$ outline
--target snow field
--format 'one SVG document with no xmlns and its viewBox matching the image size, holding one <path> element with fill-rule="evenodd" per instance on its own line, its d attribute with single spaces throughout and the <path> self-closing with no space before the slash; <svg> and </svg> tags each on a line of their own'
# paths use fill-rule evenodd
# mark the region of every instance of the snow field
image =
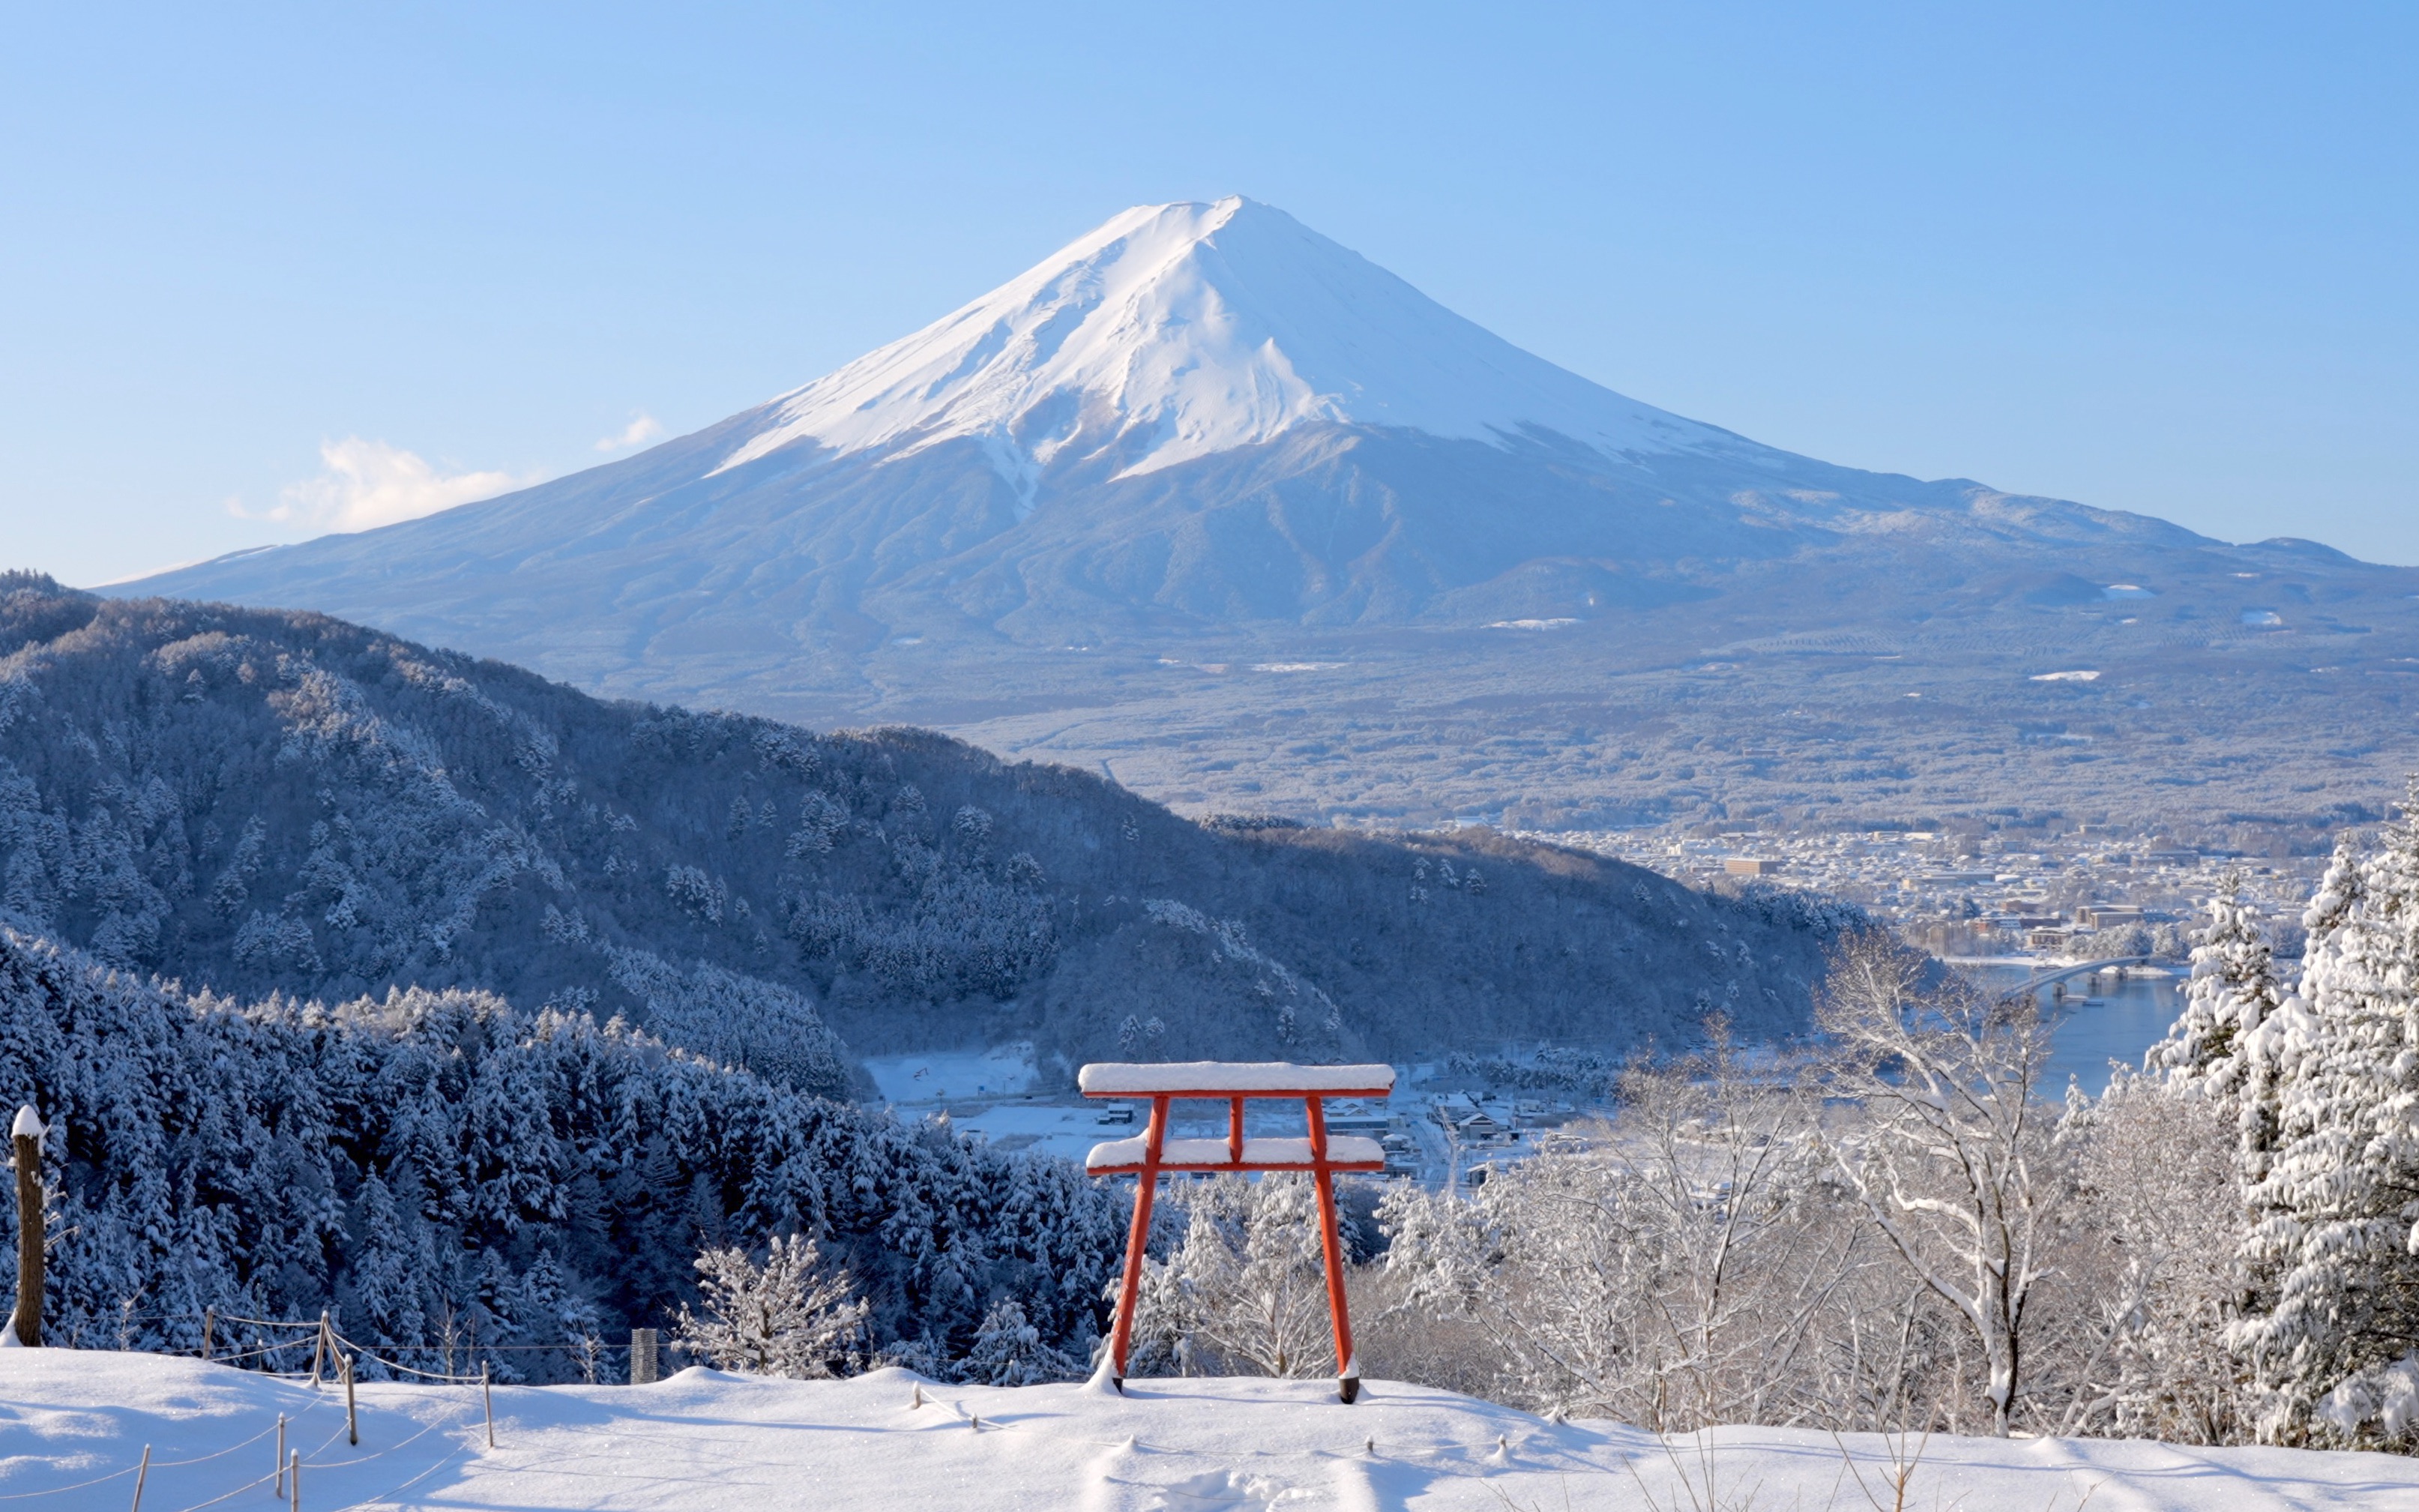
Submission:
<svg viewBox="0 0 2419 1512">
<path fill-rule="evenodd" d="M 1101 1382 L 1005 1389 L 936 1385 L 895 1368 L 840 1382 L 762 1380 L 693 1368 L 650 1387 L 498 1387 L 495 1450 L 487 1449 L 476 1388 L 363 1384 L 361 1446 L 346 1445 L 342 1393 L 177 1357 L 53 1350 L 0 1355 L 0 1507 L 128 1506 L 143 1445 L 154 1455 L 141 1504 L 155 1512 L 269 1504 L 277 1413 L 304 1457 L 302 1505 L 316 1512 L 353 1507 L 754 1512 L 772 1507 L 1233 1512 L 1384 1509 L 1768 1507 L 1808 1512 L 1890 1505 L 1891 1445 L 1877 1436 L 1733 1427 L 1663 1442 L 1641 1429 L 1602 1423 L 1556 1423 L 1450 1393 L 1372 1381 L 1356 1407 L 1339 1405 L 1328 1381 L 1226 1379 L 1132 1382 L 1122 1398 Z M 2249 1512 L 2317 1506 L 2419 1510 L 2419 1464 L 2393 1456 L 2270 1449 L 2195 1449 L 2138 1441 L 1933 1439 L 1918 1445 L 1906 1506 L 1978 1512 Z"/>
<path fill-rule="evenodd" d="M 1020 1095 L 1029 1091 L 1038 1078 L 1031 1041 L 1018 1041 L 985 1049 L 866 1057 L 863 1064 L 885 1102 L 910 1106 L 957 1100 L 970 1101 Z"/>
<path fill-rule="evenodd" d="M 951 1109 L 952 1123 L 961 1133 L 982 1135 L 1003 1151 L 1020 1151 L 1055 1156 L 1080 1164 L 1097 1142 L 1107 1135 L 1113 1127 L 1101 1124 L 1102 1104 L 1095 1103 L 1076 1103 L 1031 1102 L 1001 1103 L 967 1112 Z"/>
</svg>

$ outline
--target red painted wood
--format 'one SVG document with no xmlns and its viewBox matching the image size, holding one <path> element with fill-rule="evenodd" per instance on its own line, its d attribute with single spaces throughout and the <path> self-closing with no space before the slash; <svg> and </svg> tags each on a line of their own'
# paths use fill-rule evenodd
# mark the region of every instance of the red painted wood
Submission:
<svg viewBox="0 0 2419 1512">
<path fill-rule="evenodd" d="M 1322 1102 L 1332 1097 L 1386 1097 L 1392 1089 L 1278 1091 L 1208 1088 L 1155 1093 L 1140 1165 L 1093 1168 L 1095 1177 L 1134 1173 L 1139 1179 L 1111 1346 L 1115 1378 L 1122 1385 L 1129 1358 L 1132 1326 L 1157 1179 L 1163 1172 L 1308 1172 L 1313 1175 L 1318 1207 L 1325 1275 L 1342 1400 L 1352 1403 L 1359 1389 L 1343 1273 L 1343 1253 L 1335 1209 L 1333 1177 L 1336 1172 L 1379 1172 L 1384 1162 L 1340 1162 L 1332 1160 Z M 1310 1158 L 1307 1163 L 1244 1162 L 1243 1106 L 1250 1099 L 1296 1099 L 1304 1101 Z M 1179 1100 L 1225 1101 L 1229 1106 L 1227 1159 L 1225 1163 L 1168 1163 L 1163 1160 L 1170 1103 Z M 1131 1094 L 1095 1093 L 1102 1097 Z"/>
<path fill-rule="evenodd" d="M 1165 1134 L 1170 1099 L 1166 1096 L 1155 1096 L 1146 1136 L 1146 1154 L 1139 1180 L 1112 1340 L 1114 1376 L 1121 1383 L 1124 1379 L 1158 1174 L 1158 1159 Z"/>
<path fill-rule="evenodd" d="M 1343 1273 L 1343 1258 L 1335 1208 L 1332 1166 L 1326 1160 L 1328 1137 L 1320 1098 L 1308 1098 L 1305 1103 L 1315 1166 L 1315 1181 L 1340 1390 L 1348 1405 L 1358 1395 L 1357 1364 L 1353 1353 Z"/>
</svg>

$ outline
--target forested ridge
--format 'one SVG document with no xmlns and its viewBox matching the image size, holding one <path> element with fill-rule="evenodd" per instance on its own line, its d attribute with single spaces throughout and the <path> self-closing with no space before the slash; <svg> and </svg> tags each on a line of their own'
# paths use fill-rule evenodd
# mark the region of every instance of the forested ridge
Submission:
<svg viewBox="0 0 2419 1512">
<path fill-rule="evenodd" d="M 1097 1056 L 1399 1057 L 1531 1036 L 1619 1046 L 1687 1041 L 1716 1008 L 1748 1036 L 1799 1027 L 1832 924 L 1787 899 L 1711 898 L 1634 867 L 1481 833 L 1386 838 L 1300 827 L 1196 825 L 1085 772 L 999 760 L 946 737 L 907 729 L 819 734 L 755 718 L 599 701 L 504 665 L 428 649 L 322 616 L 161 600 L 101 601 L 20 573 L 0 579 L 0 904 L 21 924 L 115 966 L 248 999 L 277 993 L 331 1003 L 398 988 L 487 990 L 527 1013 L 544 1006 L 612 1018 L 810 1091 L 842 1092 L 854 1053 L 1031 1038 L 1055 1075 Z"/>
</svg>

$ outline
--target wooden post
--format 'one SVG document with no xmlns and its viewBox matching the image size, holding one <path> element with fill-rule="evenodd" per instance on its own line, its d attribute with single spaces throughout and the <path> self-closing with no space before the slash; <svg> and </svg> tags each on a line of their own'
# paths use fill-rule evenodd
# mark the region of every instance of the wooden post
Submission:
<svg viewBox="0 0 2419 1512">
<path fill-rule="evenodd" d="M 631 1355 L 627 1382 L 633 1385 L 654 1383 L 658 1381 L 657 1330 L 650 1328 L 634 1328 L 631 1333 Z"/>
<path fill-rule="evenodd" d="M 278 1418 L 274 1481 L 272 1496 L 283 1497 L 285 1490 L 285 1479 L 286 1458 L 286 1417 L 282 1412 Z"/>
<path fill-rule="evenodd" d="M 133 1494 L 131 1512 L 139 1512 L 142 1498 L 147 1477 L 147 1470 L 152 1447 L 146 1443 L 143 1451 L 141 1463 L 138 1468 L 138 1476 Z"/>
<path fill-rule="evenodd" d="M 495 1442 L 490 1375 L 488 1363 L 483 1360 L 481 1381 L 486 1418 L 487 1443 L 490 1450 L 495 1447 Z"/>
<path fill-rule="evenodd" d="M 1137 1177 L 1137 1191 L 1111 1345 L 1113 1380 L 1121 1393 L 1130 1351 L 1132 1322 L 1138 1297 L 1144 1257 L 1169 1110 L 1169 1096 L 1154 1096 L 1149 1121 L 1147 1129 L 1143 1167 Z"/>
<path fill-rule="evenodd" d="M 331 1330 L 328 1312 L 323 1309 L 315 1341 L 315 1348 L 311 1374 L 311 1385 L 316 1390 L 320 1386 L 323 1364 L 331 1352 L 330 1341 Z"/>
<path fill-rule="evenodd" d="M 347 1410 L 348 1443 L 357 1446 L 359 1443 L 355 1396 L 357 1355 L 341 1356 Z"/>
<path fill-rule="evenodd" d="M 201 1357 L 205 1362 L 211 1360 L 213 1349 L 214 1319 L 214 1308 L 206 1308 L 202 1335 Z"/>
<path fill-rule="evenodd" d="M 1306 1100 L 1309 1134 L 1317 1197 L 1341 1400 L 1348 1405 L 1356 1400 L 1360 1385 L 1346 1302 L 1343 1256 L 1335 1209 L 1333 1175 L 1329 1164 L 1328 1139 L 1321 1099 L 1314 1095 Z"/>
<path fill-rule="evenodd" d="M 290 1452 L 287 1473 L 287 1489 L 289 1496 L 289 1512 L 300 1512 L 300 1453 L 297 1449 Z"/>
<path fill-rule="evenodd" d="M 40 1160 L 45 1127 L 30 1104 L 19 1110 L 11 1131 L 18 1202 L 18 1294 L 11 1326 L 19 1344 L 28 1348 L 41 1348 L 44 1304 L 46 1236 Z"/>
</svg>

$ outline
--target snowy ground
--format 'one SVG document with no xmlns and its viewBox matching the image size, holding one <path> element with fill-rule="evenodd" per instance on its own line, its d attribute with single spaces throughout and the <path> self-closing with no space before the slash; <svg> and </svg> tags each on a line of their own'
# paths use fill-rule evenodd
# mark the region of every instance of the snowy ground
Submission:
<svg viewBox="0 0 2419 1512">
<path fill-rule="evenodd" d="M 1558 1424 L 1449 1394 L 1376 1381 L 1348 1409 L 1321 1382 L 1220 1380 L 1133 1383 L 1125 1398 L 1093 1384 L 1003 1389 L 935 1387 L 896 1369 L 838 1383 L 763 1381 L 692 1369 L 654 1387 L 498 1388 L 495 1449 L 488 1449 L 476 1387 L 363 1386 L 359 1448 L 346 1444 L 342 1394 L 188 1360 L 56 1350 L 0 1352 L 0 1498 L 23 1508 L 129 1506 L 143 1446 L 153 1452 L 141 1506 L 159 1512 L 268 1504 L 278 1412 L 304 1456 L 300 1505 L 313 1511 L 367 1505 L 458 1509 L 769 1509 L 773 1508 L 995 1509 L 1454 1509 L 1768 1508 L 1805 1512 L 1890 1505 L 1886 1445 L 1868 1435 L 1839 1443 L 1821 1432 L 1738 1429 L 1670 1442 L 1610 1424 Z M 2248 1512 L 2317 1506 L 2419 1510 L 2419 1463 L 2395 1457 L 2275 1450 L 2193 1450 L 2139 1442 L 1934 1440 L 1922 1446 L 1904 1505 L 1965 1512 Z"/>
<path fill-rule="evenodd" d="M 991 1048 L 870 1057 L 863 1064 L 885 1101 L 905 1107 L 937 1103 L 952 1100 L 1008 1096 L 1028 1092 L 1038 1077 L 1031 1042 L 1019 1041 Z"/>
<path fill-rule="evenodd" d="M 1100 1121 L 1102 1104 L 1094 1103 L 1073 1103 L 1044 1101 L 1002 1102 L 968 1110 L 952 1110 L 952 1122 L 963 1132 L 981 1134 L 1003 1149 L 1027 1149 L 1080 1162 L 1097 1142 L 1131 1135 L 1140 1124 L 1104 1125 Z"/>
</svg>

